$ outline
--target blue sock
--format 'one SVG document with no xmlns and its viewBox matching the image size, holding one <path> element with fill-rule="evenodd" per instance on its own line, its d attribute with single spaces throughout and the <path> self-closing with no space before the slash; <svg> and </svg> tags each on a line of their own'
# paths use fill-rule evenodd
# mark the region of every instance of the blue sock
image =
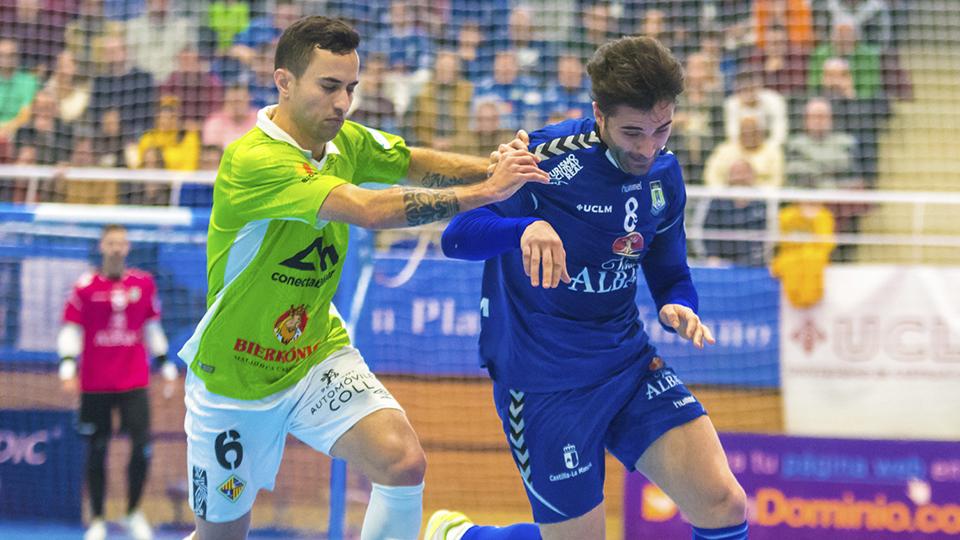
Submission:
<svg viewBox="0 0 960 540">
<path fill-rule="evenodd" d="M 541 540 L 539 528 L 536 524 L 516 524 L 505 527 L 481 526 L 475 526 L 469 529 L 461 538 L 461 540 Z"/>
<path fill-rule="evenodd" d="M 712 529 L 693 527 L 693 540 L 748 540 L 748 525 L 746 521 L 743 523 L 735 526 Z"/>
</svg>

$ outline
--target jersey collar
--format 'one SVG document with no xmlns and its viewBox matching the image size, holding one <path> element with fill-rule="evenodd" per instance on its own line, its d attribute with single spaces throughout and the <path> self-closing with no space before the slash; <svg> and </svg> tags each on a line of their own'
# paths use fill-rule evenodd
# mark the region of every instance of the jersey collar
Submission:
<svg viewBox="0 0 960 540">
<path fill-rule="evenodd" d="M 273 113 L 277 105 L 269 105 L 259 110 L 257 114 L 257 127 L 261 129 L 266 135 L 276 140 L 282 141 L 292 145 L 300 151 L 309 159 L 316 161 L 313 156 L 312 151 L 303 148 L 287 133 L 275 124 L 272 120 Z M 322 165 L 328 155 L 340 153 L 338 148 L 332 140 L 325 143 L 324 158 L 317 164 Z"/>
</svg>

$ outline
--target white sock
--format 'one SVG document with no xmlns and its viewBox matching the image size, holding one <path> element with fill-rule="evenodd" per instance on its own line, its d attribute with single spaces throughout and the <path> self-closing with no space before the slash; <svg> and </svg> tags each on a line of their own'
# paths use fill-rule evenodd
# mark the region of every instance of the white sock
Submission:
<svg viewBox="0 0 960 540">
<path fill-rule="evenodd" d="M 388 486 L 373 483 L 372 490 L 361 533 L 360 540 L 417 540 L 422 517 L 422 498 L 424 487 L 424 483 L 414 486 Z"/>
</svg>

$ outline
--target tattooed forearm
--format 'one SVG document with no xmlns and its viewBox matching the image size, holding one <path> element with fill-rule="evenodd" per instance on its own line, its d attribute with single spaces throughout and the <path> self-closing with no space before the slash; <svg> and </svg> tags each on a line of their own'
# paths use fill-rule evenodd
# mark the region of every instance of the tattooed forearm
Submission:
<svg viewBox="0 0 960 540">
<path fill-rule="evenodd" d="M 451 190 L 434 190 L 402 187 L 405 212 L 408 225 L 413 226 L 420 225 L 452 217 L 459 212 L 459 204 L 456 194 Z"/>
<path fill-rule="evenodd" d="M 420 182 L 423 187 L 432 188 L 441 188 L 471 183 L 470 181 L 464 178 L 447 176 L 439 173 L 429 172 L 424 175 Z"/>
</svg>

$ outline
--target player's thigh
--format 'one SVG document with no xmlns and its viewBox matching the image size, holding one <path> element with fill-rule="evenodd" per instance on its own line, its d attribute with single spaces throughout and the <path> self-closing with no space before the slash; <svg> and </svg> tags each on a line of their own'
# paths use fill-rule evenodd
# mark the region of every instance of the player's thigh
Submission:
<svg viewBox="0 0 960 540">
<path fill-rule="evenodd" d="M 184 426 L 187 437 L 187 471 L 190 482 L 189 503 L 195 515 L 202 520 L 214 523 L 225 523 L 238 520 L 252 509 L 257 493 L 261 489 L 272 490 L 283 453 L 286 434 L 286 421 L 291 408 L 286 399 L 278 399 L 270 406 L 260 407 L 210 394 L 192 372 L 188 374 L 187 383 L 186 412 Z"/>
<path fill-rule="evenodd" d="M 703 527 L 719 527 L 739 524 L 744 518 L 740 503 L 735 501 L 743 498 L 743 491 L 730 469 L 715 429 L 708 416 L 702 416 L 692 421 L 674 428 L 664 434 L 638 459 L 635 467 L 667 493 L 691 522 L 695 525 Z"/>
<path fill-rule="evenodd" d="M 311 370 L 306 379 L 304 393 L 291 415 L 290 433 L 313 448 L 328 455 L 345 459 L 374 482 L 393 485 L 402 484 L 417 484 L 422 480 L 424 456 L 419 441 L 401 406 L 370 370 L 357 350 L 350 346 L 335 353 Z"/>
<path fill-rule="evenodd" d="M 147 388 L 126 392 L 119 396 L 119 406 L 121 421 L 121 427 L 130 437 L 134 444 L 146 445 L 150 437 L 150 426 L 151 418 Z"/>
<path fill-rule="evenodd" d="M 101 439 L 110 437 L 112 430 L 112 411 L 115 404 L 115 396 L 107 393 L 83 393 L 80 397 L 80 404 L 76 426 L 78 433 L 83 436 Z"/>
<path fill-rule="evenodd" d="M 561 531 L 573 525 L 583 538 L 594 538 L 602 534 L 602 512 L 598 521 L 591 514 L 602 504 L 605 469 L 603 436 L 611 420 L 632 394 L 619 382 L 620 374 L 610 380 L 592 387 L 553 392 L 523 392 L 494 383 L 494 399 L 514 462 L 521 476 L 535 521 L 553 531 Z"/>
</svg>

